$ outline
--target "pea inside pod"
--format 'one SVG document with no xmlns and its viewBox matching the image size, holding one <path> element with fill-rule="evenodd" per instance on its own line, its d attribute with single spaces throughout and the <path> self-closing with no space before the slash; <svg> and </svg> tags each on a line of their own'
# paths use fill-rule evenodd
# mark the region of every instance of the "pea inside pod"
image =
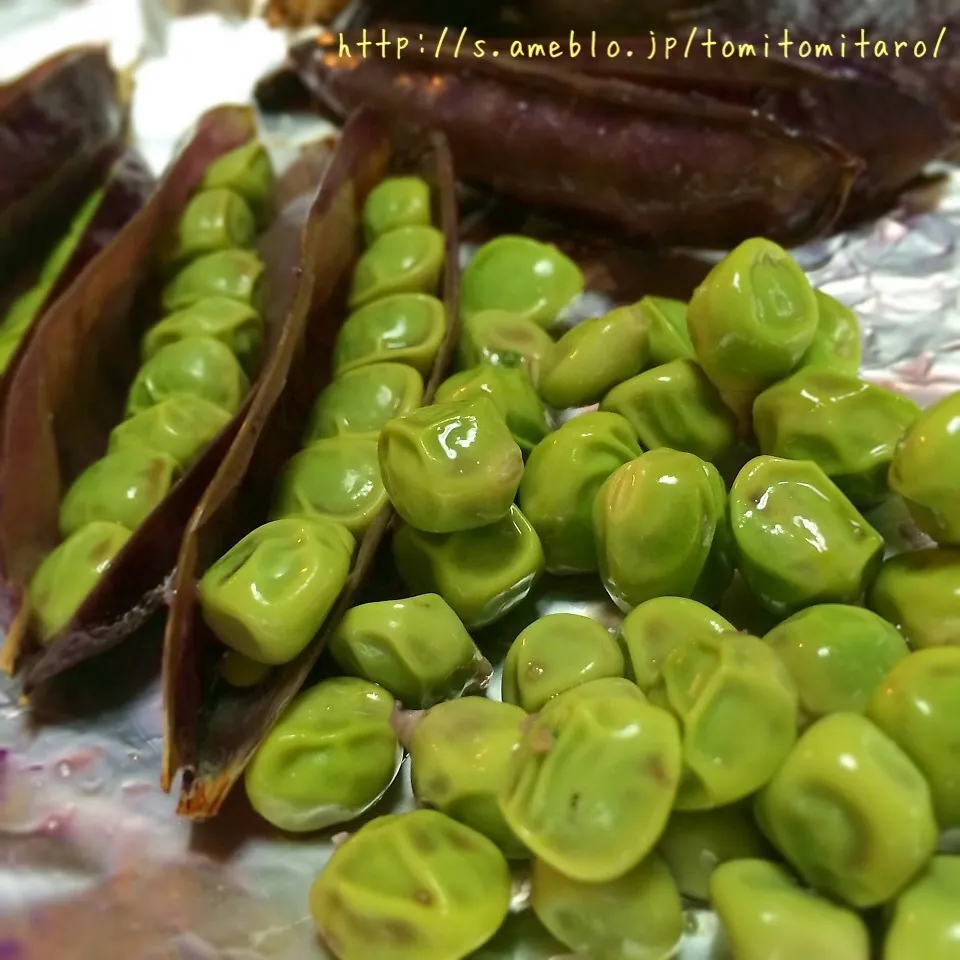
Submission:
<svg viewBox="0 0 960 960">
<path fill-rule="evenodd" d="M 268 151 L 260 140 L 255 139 L 221 156 L 207 167 L 200 190 L 227 188 L 242 196 L 254 213 L 258 226 L 264 227 L 271 217 L 276 184 L 276 176 Z"/>
<path fill-rule="evenodd" d="M 350 309 L 355 309 L 387 296 L 403 293 L 433 294 L 437 290 L 444 261 L 444 235 L 433 226 L 404 226 L 380 235 L 361 256 L 355 268 L 349 299 Z"/>
<path fill-rule="evenodd" d="M 404 227 L 429 226 L 431 222 L 430 186 L 421 178 L 413 176 L 392 176 L 385 178 L 370 191 L 364 203 L 362 218 L 365 239 L 367 244 L 371 244 L 388 232 Z"/>
<path fill-rule="evenodd" d="M 180 218 L 168 257 L 172 263 L 181 263 L 209 253 L 230 248 L 250 248 L 256 237 L 256 223 L 253 214 L 245 200 L 237 193 L 227 188 L 219 187 L 200 190 L 194 194 Z"/>
<path fill-rule="evenodd" d="M 262 298 L 262 286 L 265 267 L 260 257 L 254 251 L 239 249 L 225 249 L 198 257 L 182 268 L 165 286 L 162 295 L 162 305 L 165 315 L 188 308 L 202 300 L 214 297 L 224 297 L 250 306 L 256 310 Z"/>
</svg>

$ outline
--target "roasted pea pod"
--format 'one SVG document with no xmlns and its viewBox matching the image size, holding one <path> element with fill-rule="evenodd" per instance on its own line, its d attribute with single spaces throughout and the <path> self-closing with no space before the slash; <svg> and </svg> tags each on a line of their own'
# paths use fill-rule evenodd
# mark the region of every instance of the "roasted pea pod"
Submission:
<svg viewBox="0 0 960 960">
<path fill-rule="evenodd" d="M 458 362 L 461 367 L 467 369 L 485 363 L 499 366 L 520 367 L 526 370 L 534 384 L 538 384 L 546 356 L 553 346 L 553 341 L 548 333 L 535 323 L 519 314 L 497 309 L 489 309 L 472 314 L 463 321 L 458 348 Z"/>
<path fill-rule="evenodd" d="M 882 954 L 883 960 L 911 960 L 922 957 L 926 960 L 952 960 L 958 949 L 958 926 L 960 922 L 960 856 L 939 856 L 932 859 L 924 872 L 900 895 L 890 910 L 890 922 L 886 932 Z"/>
<path fill-rule="evenodd" d="M 385 178 L 369 194 L 364 204 L 362 217 L 365 240 L 369 245 L 388 232 L 404 227 L 431 225 L 430 187 L 422 178 L 409 176 L 398 176 Z"/>
<path fill-rule="evenodd" d="M 355 268 L 349 303 L 351 308 L 356 309 L 387 296 L 403 293 L 432 294 L 436 291 L 443 267 L 444 241 L 442 233 L 432 226 L 407 226 L 392 230 L 377 237 L 359 259 Z"/>
</svg>

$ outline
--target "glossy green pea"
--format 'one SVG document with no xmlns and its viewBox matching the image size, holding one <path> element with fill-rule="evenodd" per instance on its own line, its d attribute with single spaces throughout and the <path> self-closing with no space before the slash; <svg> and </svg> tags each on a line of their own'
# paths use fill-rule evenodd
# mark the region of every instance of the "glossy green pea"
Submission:
<svg viewBox="0 0 960 960">
<path fill-rule="evenodd" d="M 470 954 L 470 960 L 556 960 L 566 952 L 567 948 L 553 937 L 540 922 L 532 911 L 528 909 L 517 913 L 511 913 L 495 936 L 478 950 Z"/>
<path fill-rule="evenodd" d="M 814 290 L 818 311 L 818 321 L 813 341 L 800 362 L 802 368 L 830 369 L 856 376 L 861 360 L 861 332 L 857 316 L 849 307 L 820 290 Z"/>
<path fill-rule="evenodd" d="M 394 695 L 408 708 L 425 708 L 485 687 L 492 673 L 491 665 L 481 654 L 464 626 L 450 606 L 437 594 L 426 594 L 401 600 L 366 603 L 349 610 L 335 631 L 330 643 L 331 654 L 344 672 L 378 683 Z"/>
<path fill-rule="evenodd" d="M 227 649 L 217 663 L 218 673 L 223 681 L 233 687 L 241 689 L 255 686 L 262 682 L 272 671 L 271 666 L 251 660 L 234 650 Z"/>
<path fill-rule="evenodd" d="M 420 406 L 424 390 L 423 377 L 413 367 L 400 363 L 377 363 L 356 368 L 338 376 L 321 393 L 312 409 L 304 440 L 305 444 L 322 439 L 346 436 L 364 436 L 376 438 L 386 422 L 394 417 L 406 414 Z"/>
<path fill-rule="evenodd" d="M 506 423 L 514 439 L 526 456 L 550 431 L 550 425 L 545 408 L 530 377 L 523 369 L 500 366 L 484 365 L 452 375 L 443 382 L 436 391 L 435 400 L 439 403 L 454 401 L 467 401 L 485 396 L 492 401 Z"/>
<path fill-rule="evenodd" d="M 402 754 L 390 721 L 395 705 L 393 698 L 377 685 L 353 678 L 334 678 L 323 681 L 298 695 L 287 707 L 255 753 L 245 773 L 245 790 L 253 808 L 266 820 L 283 831 L 299 833 L 314 831 L 354 819 L 379 800 L 396 775 Z"/>
<path fill-rule="evenodd" d="M 923 411 L 901 439 L 892 461 L 889 476 L 890 487 L 904 499 L 917 526 L 942 545 L 960 546 L 960 390 L 945 397 Z"/>
<path fill-rule="evenodd" d="M 925 776 L 931 790 L 938 822 L 945 829 L 960 827 L 960 765 L 956 759 L 960 754 L 960 647 L 943 647 L 915 652 L 895 665 L 876 689 L 868 707 L 867 716 L 909 756 Z"/>
<path fill-rule="evenodd" d="M 493 841 L 508 858 L 525 859 L 529 854 L 508 827 L 498 806 L 497 797 L 506 782 L 510 763 L 519 746 L 526 714 L 516 706 L 479 697 L 467 697 L 439 704 L 428 711 L 417 725 L 410 742 L 411 772 L 414 795 L 420 804 L 433 808 L 470 827 Z"/>
<path fill-rule="evenodd" d="M 730 804 L 749 796 L 769 781 L 790 751 L 797 737 L 797 690 L 787 670 L 770 648 L 755 637 L 738 633 L 710 634 L 704 632 L 687 639 L 665 656 L 659 682 L 647 693 L 652 701 L 669 710 L 681 721 L 684 769 L 675 804 L 678 810 L 702 810 Z"/>
<path fill-rule="evenodd" d="M 258 663 L 277 665 L 291 661 L 310 643 L 340 593 L 348 575 L 356 541 L 344 526 L 329 520 L 307 516 L 273 520 L 253 530 L 206 570 L 198 585 L 198 597 L 203 619 L 222 643 Z"/>
<path fill-rule="evenodd" d="M 691 454 L 663 448 L 648 452 L 615 470 L 601 487 L 594 505 L 594 529 L 601 580 L 616 605 L 627 612 L 645 601 L 660 596 L 694 597 L 711 603 L 719 599 L 733 575 L 725 528 L 725 503 L 717 491 L 725 488 L 714 467 Z"/>
<path fill-rule="evenodd" d="M 710 881 L 711 898 L 737 960 L 809 960 L 816 957 L 826 960 L 869 960 L 871 955 L 869 934 L 866 925 L 858 915 L 798 886 L 792 877 L 782 867 L 761 859 L 744 859 L 726 863 L 716 869 Z"/>
<path fill-rule="evenodd" d="M 865 382 L 852 375 L 837 371 L 813 368 L 805 369 L 768 389 L 758 396 L 753 407 L 753 422 L 761 453 L 792 460 L 812 460 L 858 506 L 870 506 L 882 500 L 888 493 L 887 477 L 897 443 L 920 413 L 919 405 L 903 395 Z"/>
<path fill-rule="evenodd" d="M 268 151 L 260 141 L 255 139 L 217 158 L 207 169 L 200 189 L 229 188 L 245 199 L 255 214 L 259 225 L 264 226 L 269 219 L 273 210 L 276 178 Z"/>
<path fill-rule="evenodd" d="M 648 296 L 641 299 L 636 305 L 645 317 L 648 326 L 650 365 L 657 366 L 681 359 L 696 359 L 687 323 L 687 304 L 679 300 L 668 298 Z"/>
<path fill-rule="evenodd" d="M 170 456 L 177 464 L 181 471 L 185 471 L 231 420 L 229 413 L 221 407 L 200 397 L 189 394 L 174 394 L 145 409 L 119 424 L 110 434 L 108 453 L 134 446 Z"/>
<path fill-rule="evenodd" d="M 769 845 L 756 826 L 749 803 L 741 803 L 705 811 L 691 812 L 677 811 L 672 815 L 656 849 L 666 863 L 681 893 L 688 897 L 704 901 L 710 899 L 710 877 L 719 866 L 730 861 L 757 858 L 769 859 L 771 852 Z"/>
<path fill-rule="evenodd" d="M 384 485 L 394 507 L 403 520 L 420 530 L 435 533 L 451 533 L 477 528 L 494 523 L 507 515 L 515 497 L 524 468 L 522 453 L 492 401 L 484 396 L 473 400 L 433 404 L 386 422 L 379 436 L 379 458 Z"/>
<path fill-rule="evenodd" d="M 340 329 L 334 349 L 333 366 L 336 377 L 361 365 L 384 361 L 394 361 L 408 364 L 427 377 L 447 330 L 444 304 L 434 296 L 420 293 L 402 293 L 377 300 L 351 314 Z"/>
<path fill-rule="evenodd" d="M 40 642 L 46 644 L 64 629 L 130 537 L 130 531 L 116 522 L 94 521 L 77 529 L 44 558 L 31 579 L 29 594 L 33 622 Z"/>
<path fill-rule="evenodd" d="M 182 263 L 209 253 L 232 248 L 248 248 L 252 246 L 256 236 L 256 224 L 253 214 L 245 200 L 232 190 L 225 188 L 215 188 L 199 191 L 191 198 L 179 220 L 168 256 L 172 263 Z"/>
<path fill-rule="evenodd" d="M 395 565 L 408 589 L 414 592 L 432 592 L 442 596 L 469 629 L 477 629 L 499 620 L 526 598 L 543 571 L 543 550 L 536 532 L 518 508 L 512 504 L 507 515 L 500 520 L 480 528 L 448 534 L 429 534 L 402 522 L 397 528 L 392 543 Z"/>
<path fill-rule="evenodd" d="M 643 691 L 649 689 L 660 679 L 662 664 L 671 651 L 689 639 L 704 635 L 715 636 L 737 629 L 709 607 L 688 598 L 669 596 L 662 596 L 645 601 L 626 615 L 619 629 L 618 640 L 626 658 L 627 673 Z"/>
<path fill-rule="evenodd" d="M 519 489 L 518 504 L 537 532 L 543 545 L 546 571 L 560 575 L 592 572 L 598 569 L 593 527 L 593 506 L 600 487 L 617 468 L 639 456 L 641 451 L 634 432 L 629 423 L 618 414 L 594 412 L 577 416 L 547 436 L 529 455 Z"/>
<path fill-rule="evenodd" d="M 551 699 L 527 726 L 499 802 L 508 825 L 533 854 L 569 878 L 595 884 L 623 876 L 651 852 L 663 830 L 676 794 L 681 768 L 680 733 L 675 719 L 667 712 L 644 701 L 642 695 L 610 694 L 609 687 L 614 680 L 602 679 L 576 687 Z M 593 696 L 590 689 L 602 684 L 603 696 Z"/>
<path fill-rule="evenodd" d="M 690 333 L 698 361 L 730 406 L 747 420 L 753 399 L 767 386 L 789 374 L 798 364 L 813 342 L 818 322 L 818 306 L 814 291 L 803 271 L 787 252 L 769 240 L 754 238 L 744 242 L 713 267 L 690 301 L 687 315 Z"/>
<path fill-rule="evenodd" d="M 884 541 L 820 467 L 809 461 L 791 461 L 763 455 L 746 464 L 734 482 L 730 495 L 730 518 L 739 558 L 738 568 L 755 596 L 774 613 L 787 614 L 816 603 L 857 603 L 881 566 Z"/>
<path fill-rule="evenodd" d="M 484 310 L 498 309 L 521 315 L 543 327 L 552 326 L 562 309 L 583 292 L 584 278 L 578 266 L 555 247 L 523 236 L 503 235 L 483 244 L 461 275 L 461 316 L 466 319 Z"/>
<path fill-rule="evenodd" d="M 814 720 L 833 712 L 865 713 L 872 694 L 888 671 L 908 655 L 909 650 L 903 638 L 895 628 L 872 612 L 859 607 L 835 604 L 821 604 L 803 610 L 784 621 L 763 638 L 785 664 L 797 686 L 805 720 Z"/>
<path fill-rule="evenodd" d="M 218 406 L 231 415 L 237 412 L 250 387 L 249 380 L 233 353 L 221 342 L 209 337 L 193 337 L 173 343 L 159 351 L 141 367 L 130 389 L 126 407 L 126 416 L 132 417 L 173 396 L 187 394 L 198 397 Z"/>
<path fill-rule="evenodd" d="M 284 467 L 277 482 L 271 513 L 272 519 L 310 515 L 335 521 L 345 526 L 358 541 L 389 503 L 381 480 L 376 439 L 346 436 L 316 441 L 292 457 Z"/>
<path fill-rule="evenodd" d="M 553 347 L 553 341 L 548 333 L 535 323 L 517 314 L 495 309 L 482 311 L 465 318 L 462 322 L 458 347 L 458 364 L 465 370 L 483 363 L 525 369 L 534 383 L 538 384 L 546 356 Z"/>
<path fill-rule="evenodd" d="M 768 785 L 758 795 L 755 811 L 762 830 L 809 885 L 858 909 L 874 907 L 896 896 L 934 853 L 938 836 L 929 786 L 919 770 L 895 742 L 860 714 L 838 713 L 822 718 L 807 729 Z"/>
<path fill-rule="evenodd" d="M 409 226 L 393 230 L 377 238 L 360 257 L 355 268 L 349 299 L 349 308 L 354 310 L 384 297 L 402 293 L 434 294 L 437 290 L 444 262 L 444 235 L 433 226 Z"/>
<path fill-rule="evenodd" d="M 926 869 L 899 897 L 893 907 L 883 949 L 882 960 L 956 960 L 960 955 L 960 856 L 940 856 L 932 859 Z"/>
<path fill-rule="evenodd" d="M 718 613 L 728 620 L 737 629 L 755 636 L 764 636 L 785 619 L 785 615 L 775 614 L 765 607 L 751 590 L 738 570 L 729 587 L 722 597 L 717 609 Z"/>
<path fill-rule="evenodd" d="M 431 225 L 430 187 L 422 178 L 411 176 L 387 177 L 371 190 L 364 203 L 362 217 L 365 240 L 369 245 L 388 232 L 404 227 Z"/>
<path fill-rule="evenodd" d="M 647 364 L 649 358 L 648 325 L 641 311 L 636 306 L 624 306 L 598 317 L 588 319 L 576 325 L 563 335 L 548 353 L 540 381 L 540 392 L 546 403 L 555 408 L 581 407 L 598 402 L 609 389 L 639 373 Z"/>
<path fill-rule="evenodd" d="M 915 650 L 950 645 L 960 645 L 960 548 L 937 548 L 902 554 L 889 558 L 884 562 L 868 595 L 868 606 L 886 620 L 894 625 Z"/>
<path fill-rule="evenodd" d="M 657 855 L 651 854 L 624 875 L 602 883 L 586 883 L 566 877 L 541 860 L 534 862 L 531 896 L 532 907 L 545 927 L 579 956 L 600 960 L 618 960 L 628 957 L 651 959 L 671 957 L 683 934 L 683 908 L 677 887 L 667 867 Z"/>
<path fill-rule="evenodd" d="M 422 810 L 379 818 L 363 826 L 335 851 L 310 891 L 310 910 L 321 937 L 339 960 L 446 960 L 465 957 L 493 937 L 509 913 L 512 880 L 506 859 L 489 839 L 434 810 Z"/>
<path fill-rule="evenodd" d="M 74 480 L 61 501 L 59 512 L 59 528 L 61 537 L 65 540 L 85 525 L 98 521 L 118 524 L 130 531 L 135 530 L 164 498 L 179 477 L 177 463 L 165 454 L 138 447 L 128 447 L 110 452 L 87 468 Z"/>
<path fill-rule="evenodd" d="M 739 454 L 737 421 L 735 415 L 724 403 L 716 389 L 694 360 L 679 359 L 651 369 L 615 387 L 603 399 L 600 409 L 620 414 L 629 421 L 637 433 L 642 447 L 649 450 L 665 447 L 690 453 L 716 465 L 722 473 L 730 473 L 737 463 Z"/>
<path fill-rule="evenodd" d="M 167 316 L 148 331 L 144 337 L 142 348 L 142 361 L 146 363 L 163 348 L 185 339 L 197 337 L 210 337 L 223 343 L 237 358 L 248 375 L 254 375 L 259 365 L 262 348 L 262 322 L 260 316 L 250 305 L 220 296 L 214 296 L 199 300 L 190 306 Z"/>
<path fill-rule="evenodd" d="M 540 710 L 552 697 L 585 683 L 602 678 L 624 677 L 624 658 L 616 642 L 602 625 L 585 616 L 566 613 L 553 613 L 538 619 L 519 634 L 511 646 L 503 665 L 501 696 L 506 702 L 517 705 L 529 714 Z"/>
<path fill-rule="evenodd" d="M 262 286 L 265 267 L 260 257 L 254 251 L 239 249 L 227 249 L 201 256 L 184 266 L 165 286 L 162 293 L 162 307 L 165 314 L 183 310 L 207 298 L 222 297 L 242 303 L 258 309 L 262 296 Z"/>
</svg>

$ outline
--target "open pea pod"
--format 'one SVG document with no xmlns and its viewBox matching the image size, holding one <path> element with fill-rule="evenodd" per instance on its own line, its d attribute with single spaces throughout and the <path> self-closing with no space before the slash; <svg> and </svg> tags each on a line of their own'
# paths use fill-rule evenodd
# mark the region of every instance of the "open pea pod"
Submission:
<svg viewBox="0 0 960 960">
<path fill-rule="evenodd" d="M 320 629 L 296 657 L 279 666 L 256 685 L 243 688 L 227 685 L 218 677 L 217 662 L 224 648 L 204 620 L 198 598 L 198 582 L 227 550 L 268 519 L 280 469 L 302 446 L 317 395 L 334 377 L 337 356 L 333 350 L 342 326 L 351 313 L 351 284 L 365 244 L 363 215 L 366 199 L 386 177 L 415 175 L 429 184 L 433 226 L 443 233 L 444 265 L 439 284 L 446 332 L 424 377 L 423 403 L 430 403 L 453 358 L 457 341 L 459 292 L 457 211 L 451 158 L 444 137 L 411 128 L 392 127 L 376 113 L 360 109 L 347 123 L 314 205 L 304 241 L 304 272 L 310 279 L 311 310 L 296 309 L 249 414 L 192 519 L 182 543 L 165 640 L 163 681 L 166 727 L 161 785 L 169 791 L 178 771 L 184 771 L 178 813 L 198 820 L 215 815 L 265 736 L 303 684 L 345 612 L 353 605 L 394 515 L 386 505 L 359 538 L 351 569 Z"/>
</svg>

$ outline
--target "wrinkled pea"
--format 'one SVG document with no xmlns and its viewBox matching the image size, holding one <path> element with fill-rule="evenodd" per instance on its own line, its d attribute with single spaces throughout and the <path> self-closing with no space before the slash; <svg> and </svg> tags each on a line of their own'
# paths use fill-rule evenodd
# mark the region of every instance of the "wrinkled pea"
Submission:
<svg viewBox="0 0 960 960">
<path fill-rule="evenodd" d="M 710 881 L 711 898 L 737 960 L 808 960 L 817 956 L 833 960 L 870 960 L 870 942 L 867 927 L 858 915 L 798 886 L 789 873 L 779 866 L 761 859 L 744 859 L 726 863 L 716 869 Z"/>
<path fill-rule="evenodd" d="M 543 570 L 543 550 L 535 530 L 517 507 L 512 504 L 507 515 L 499 521 L 482 527 L 450 534 L 430 534 L 403 523 L 397 526 L 392 545 L 395 565 L 408 589 L 417 592 L 434 592 L 443 597 L 470 630 L 491 624 L 505 615 L 527 597 Z"/>
<path fill-rule="evenodd" d="M 373 602 L 355 606 L 347 612 L 334 632 L 330 644 L 331 655 L 345 672 L 379 684 L 396 696 L 406 708 L 425 708 L 485 687 L 492 673 L 491 665 L 482 655 L 457 615 L 442 598 L 434 594 L 425 594 L 401 600 Z"/>
<path fill-rule="evenodd" d="M 606 679 L 581 685 L 552 698 L 527 726 L 520 748 L 511 765 L 509 780 L 500 797 L 500 806 L 510 828 L 533 853 L 568 878 L 598 884 L 623 876 L 652 851 L 664 828 L 677 791 L 681 769 L 681 743 L 677 721 L 666 711 L 644 701 L 643 696 L 610 695 L 609 686 L 617 681 Z M 603 695 L 594 695 L 593 688 L 601 685 Z"/>
<path fill-rule="evenodd" d="M 516 706 L 480 697 L 466 697 L 435 705 L 417 724 L 409 744 L 413 793 L 420 804 L 433 808 L 470 827 L 494 842 L 507 858 L 525 859 L 529 854 L 507 825 L 499 808 L 497 797 L 506 782 L 510 763 L 519 746 L 526 714 Z"/>
<path fill-rule="evenodd" d="M 362 217 L 365 240 L 369 245 L 388 232 L 404 227 L 427 226 L 431 224 L 430 186 L 421 178 L 412 176 L 394 176 L 385 178 L 370 191 L 364 203 Z"/>
<path fill-rule="evenodd" d="M 261 682 L 271 673 L 272 669 L 269 665 L 256 662 L 246 657 L 234 650 L 228 649 L 223 654 L 217 664 L 218 673 L 222 680 L 231 686 L 240 689 L 253 687 Z"/>
<path fill-rule="evenodd" d="M 502 310 L 484 310 L 463 319 L 458 346 L 458 362 L 460 367 L 468 369 L 483 363 L 499 366 L 519 367 L 527 371 L 535 385 L 539 383 L 541 372 L 546 356 L 553 346 L 553 341 L 548 333 L 535 323 L 519 315 Z"/>
<path fill-rule="evenodd" d="M 165 314 L 183 310 L 202 300 L 213 297 L 222 297 L 244 303 L 257 310 L 262 297 L 262 286 L 265 267 L 260 257 L 254 251 L 239 249 L 228 249 L 204 255 L 192 261 L 181 269 L 165 286 L 162 295 L 162 307 Z"/>
<path fill-rule="evenodd" d="M 494 523 L 508 515 L 525 468 L 522 453 L 492 401 L 483 396 L 473 400 L 433 404 L 388 421 L 379 436 L 379 457 L 383 481 L 391 502 L 402 519 L 419 530 L 435 533 L 451 533 L 477 528 Z"/>
<path fill-rule="evenodd" d="M 531 895 L 533 910 L 547 929 L 578 955 L 596 960 L 620 960 L 627 957 L 653 960 L 670 956 L 683 935 L 683 909 L 678 889 L 661 857 L 651 854 L 622 876 L 602 883 L 586 883 L 566 877 L 541 860 L 534 862 Z"/>
<path fill-rule="evenodd" d="M 66 627 L 80 606 L 109 567 L 130 537 L 128 529 L 114 522 L 94 521 L 78 528 L 45 557 L 36 570 L 30 582 L 29 595 L 33 622 L 40 642 L 46 644 Z"/>
<path fill-rule="evenodd" d="M 494 936 L 510 911 L 511 879 L 508 863 L 491 840 L 434 810 L 419 810 L 408 813 L 381 817 L 364 825 L 336 850 L 310 891 L 310 911 L 321 937 L 340 960 L 449 960 L 454 957 L 463 958 Z"/>
<path fill-rule="evenodd" d="M 361 256 L 356 265 L 349 297 L 349 306 L 353 311 L 380 298 L 402 293 L 434 294 L 437 290 L 444 262 L 444 238 L 442 232 L 431 226 L 409 226 L 395 229 L 379 236 Z"/>
<path fill-rule="evenodd" d="M 503 665 L 502 680 L 502 697 L 506 702 L 517 705 L 529 714 L 538 711 L 554 696 L 587 682 L 603 678 L 624 677 L 624 658 L 616 642 L 602 625 L 585 616 L 566 613 L 554 613 L 537 619 L 520 633 L 511 646 Z"/>
<path fill-rule="evenodd" d="M 229 188 L 244 198 L 254 212 L 259 226 L 264 226 L 271 216 L 276 179 L 268 151 L 260 141 L 254 139 L 218 158 L 207 168 L 200 189 Z"/>
<path fill-rule="evenodd" d="M 598 402 L 609 389 L 639 373 L 649 360 L 648 327 L 642 312 L 636 306 L 623 306 L 602 316 L 590 318 L 576 325 L 563 335 L 547 355 L 546 362 L 540 381 L 540 392 L 546 403 L 555 408 L 581 407 Z"/>
<path fill-rule="evenodd" d="M 256 236 L 256 224 L 253 214 L 245 200 L 234 191 L 222 187 L 198 191 L 189 201 L 178 223 L 168 256 L 171 262 L 180 263 L 209 253 L 231 248 L 248 248 L 252 246 Z"/>
<path fill-rule="evenodd" d="M 649 344 L 649 360 L 651 366 L 657 366 L 681 359 L 696 359 L 687 323 L 687 304 L 682 301 L 669 298 L 645 296 L 636 305 L 647 321 Z"/>
<path fill-rule="evenodd" d="M 883 949 L 882 960 L 955 960 L 960 953 L 960 856 L 939 856 L 932 859 L 924 872 L 902 893 L 893 906 Z"/>
<path fill-rule="evenodd" d="M 823 291 L 816 289 L 814 293 L 817 302 L 818 318 L 816 331 L 812 342 L 799 364 L 804 368 L 827 368 L 854 375 L 858 372 L 861 360 L 861 333 L 858 318 L 851 309 Z"/>
<path fill-rule="evenodd" d="M 793 461 L 762 455 L 745 464 L 730 492 L 730 519 L 739 558 L 738 568 L 755 596 L 774 613 L 787 614 L 809 605 L 828 602 L 857 604 L 877 573 L 882 560 L 883 540 L 819 466 L 809 461 Z"/>
<path fill-rule="evenodd" d="M 548 435 L 529 455 L 519 489 L 518 505 L 538 533 L 543 546 L 546 571 L 561 575 L 593 572 L 598 569 L 593 523 L 593 506 L 600 487 L 618 467 L 640 456 L 641 451 L 632 428 L 624 418 L 614 413 L 594 412 L 576 417 Z"/>
<path fill-rule="evenodd" d="M 866 718 L 858 714 L 836 713 L 821 719 L 806 730 L 772 780 L 758 795 L 755 812 L 762 830 L 809 885 L 860 910 L 876 906 L 896 896 L 933 854 L 938 836 L 929 786 L 919 770 L 898 745 Z"/>
<path fill-rule="evenodd" d="M 353 678 L 334 678 L 323 681 L 298 695 L 288 706 L 255 753 L 245 773 L 245 791 L 255 811 L 280 830 L 299 833 L 314 831 L 352 820 L 373 805 L 391 784 L 399 767 L 402 752 L 390 721 L 394 706 L 394 698 L 377 685 Z"/>
<path fill-rule="evenodd" d="M 223 644 L 259 663 L 278 665 L 294 659 L 310 642 L 338 596 L 346 580 L 355 547 L 355 540 L 343 525 L 320 518 L 307 516 L 272 520 L 249 533 L 206 570 L 198 585 L 198 597 L 203 619 Z"/>
<path fill-rule="evenodd" d="M 461 275 L 461 314 L 465 320 L 483 310 L 498 309 L 517 314 L 545 328 L 555 323 L 561 310 L 584 291 L 584 278 L 578 266 L 554 246 L 522 236 L 502 235 L 484 244 L 475 254 Z"/>
</svg>

